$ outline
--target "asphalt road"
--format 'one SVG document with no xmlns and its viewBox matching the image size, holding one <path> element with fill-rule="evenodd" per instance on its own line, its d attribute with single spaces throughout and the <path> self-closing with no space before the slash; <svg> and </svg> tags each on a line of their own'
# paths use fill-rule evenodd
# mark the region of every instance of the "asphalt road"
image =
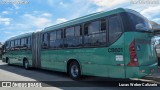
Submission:
<svg viewBox="0 0 160 90">
<path fill-rule="evenodd" d="M 159 76 L 156 76 L 156 78 L 152 76 L 147 77 L 142 79 L 116 79 L 110 78 L 98 77 L 84 76 L 82 81 L 92 81 L 95 83 L 89 82 L 90 83 L 82 82 L 80 84 L 92 85 L 90 87 L 86 86 L 87 87 L 80 87 L 82 86 L 77 87 L 73 87 L 55 86 L 51 86 L 51 84 L 44 81 L 47 81 L 62 82 L 67 83 L 72 82 L 73 85 L 74 81 L 76 84 L 76 82 L 69 78 L 69 76 L 65 73 L 53 71 L 44 70 L 36 69 L 26 70 L 22 67 L 18 66 L 9 66 L 5 63 L 3 63 L 0 59 L 0 81 L 34 81 L 41 81 L 47 85 L 52 87 L 41 87 L 31 88 L 9 87 L 1 87 L 0 90 L 64 90 L 81 90 L 85 89 L 90 90 L 122 90 L 127 89 L 129 88 L 127 87 L 101 87 L 100 88 L 101 84 L 93 81 L 113 81 L 112 83 L 116 82 L 117 81 L 130 81 L 145 82 L 160 83 L 160 79 Z M 141 87 L 141 89 L 147 90 L 151 89 L 153 90 L 153 88 L 151 87 Z M 132 87 L 128 89 L 136 90 L 138 87 Z M 160 87 L 155 87 L 154 90 L 159 90 L 160 88 Z"/>
</svg>

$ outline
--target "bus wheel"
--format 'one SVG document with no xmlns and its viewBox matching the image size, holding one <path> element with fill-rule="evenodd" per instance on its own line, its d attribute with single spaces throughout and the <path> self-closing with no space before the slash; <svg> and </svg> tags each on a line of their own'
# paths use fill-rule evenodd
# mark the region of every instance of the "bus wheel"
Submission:
<svg viewBox="0 0 160 90">
<path fill-rule="evenodd" d="M 76 80 L 80 79 L 81 73 L 79 64 L 75 61 L 74 61 L 70 63 L 69 66 L 69 74 L 72 79 Z"/>
<path fill-rule="evenodd" d="M 27 71 L 29 68 L 29 64 L 28 60 L 24 60 L 23 66 Z"/>
</svg>

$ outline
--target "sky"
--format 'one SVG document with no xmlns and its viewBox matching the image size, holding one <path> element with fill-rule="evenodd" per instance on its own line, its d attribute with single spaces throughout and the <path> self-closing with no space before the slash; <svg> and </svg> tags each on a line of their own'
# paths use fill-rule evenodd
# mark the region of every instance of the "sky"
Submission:
<svg viewBox="0 0 160 90">
<path fill-rule="evenodd" d="M 103 11 L 107 11 L 118 8 L 127 8 L 135 10 L 139 12 L 150 20 L 154 21 L 160 24 L 160 0 L 0 0 L 0 42 L 3 42 L 11 37 L 25 33 L 32 32 L 34 32 L 42 30 L 46 27 L 60 23 L 76 18 L 97 12 Z"/>
</svg>

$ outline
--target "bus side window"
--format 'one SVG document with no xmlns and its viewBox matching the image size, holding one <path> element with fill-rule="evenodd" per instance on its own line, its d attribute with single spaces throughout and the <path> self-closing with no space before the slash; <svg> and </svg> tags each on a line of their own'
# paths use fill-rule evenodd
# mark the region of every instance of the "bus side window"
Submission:
<svg viewBox="0 0 160 90">
<path fill-rule="evenodd" d="M 14 50 L 15 44 L 13 39 L 11 42 L 11 50 Z"/>
<path fill-rule="evenodd" d="M 16 48 L 18 44 L 18 40 L 15 40 L 15 46 Z"/>
<path fill-rule="evenodd" d="M 113 16 L 109 18 L 109 43 L 111 44 L 115 42 L 120 36 L 122 32 L 122 29 L 120 19 L 118 16 Z"/>
<path fill-rule="evenodd" d="M 48 33 L 44 33 L 43 35 L 42 42 L 42 48 L 44 49 L 48 48 Z"/>
<path fill-rule="evenodd" d="M 88 35 L 89 23 L 85 23 L 87 24 L 84 24 L 84 35 Z"/>
<path fill-rule="evenodd" d="M 106 19 L 101 19 L 101 27 L 100 32 L 106 31 Z"/>
<path fill-rule="evenodd" d="M 106 20 L 104 19 L 102 23 L 102 20 L 95 21 L 90 23 L 91 24 L 87 24 L 87 27 L 85 24 L 84 28 L 85 26 L 84 31 L 84 46 L 88 47 L 103 46 L 106 44 L 106 31 L 105 33 L 106 29 Z"/>
<path fill-rule="evenodd" d="M 49 38 L 49 47 L 52 48 L 56 48 L 56 43 L 55 45 L 56 37 L 56 31 L 52 31 L 51 33 L 50 31 Z M 46 42 L 45 44 L 47 45 Z"/>
<path fill-rule="evenodd" d="M 21 42 L 19 38 L 17 41 L 17 46 L 20 46 L 21 44 Z"/>
<path fill-rule="evenodd" d="M 75 35 L 74 39 L 75 37 L 74 43 L 75 47 L 81 47 L 82 45 L 82 26 L 80 25 L 76 26 L 75 27 Z"/>
<path fill-rule="evenodd" d="M 31 49 L 32 44 L 31 39 L 31 37 L 26 38 L 28 39 L 28 43 L 26 40 L 28 48 Z"/>
<path fill-rule="evenodd" d="M 63 41 L 62 34 L 63 36 L 62 31 L 61 29 L 59 30 L 57 30 L 56 35 L 57 35 L 55 43 L 57 48 L 62 48 L 63 46 Z"/>
<path fill-rule="evenodd" d="M 19 43 L 19 39 L 16 39 L 15 42 L 15 50 L 20 48 L 18 47 L 20 46 Z"/>
<path fill-rule="evenodd" d="M 24 37 L 26 38 L 21 38 L 21 48 L 24 49 L 29 49 L 28 41 L 29 37 Z"/>
<path fill-rule="evenodd" d="M 67 47 L 65 48 L 70 47 L 75 47 L 74 44 L 74 27 L 68 27 L 70 28 L 66 28 L 65 31 L 66 32 L 65 35 L 66 37 L 64 39 L 64 47 Z"/>
<path fill-rule="evenodd" d="M 21 46 L 24 47 L 26 46 L 26 38 L 21 38 Z"/>
</svg>

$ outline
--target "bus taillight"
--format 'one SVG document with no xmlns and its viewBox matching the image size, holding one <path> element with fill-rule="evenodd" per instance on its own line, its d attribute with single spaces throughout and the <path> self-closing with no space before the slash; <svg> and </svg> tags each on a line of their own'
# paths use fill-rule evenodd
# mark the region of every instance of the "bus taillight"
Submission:
<svg viewBox="0 0 160 90">
<path fill-rule="evenodd" d="M 135 40 L 133 40 L 130 45 L 129 49 L 130 53 L 130 63 L 129 61 L 128 66 L 138 66 L 138 60 L 136 52 L 135 44 Z"/>
</svg>

